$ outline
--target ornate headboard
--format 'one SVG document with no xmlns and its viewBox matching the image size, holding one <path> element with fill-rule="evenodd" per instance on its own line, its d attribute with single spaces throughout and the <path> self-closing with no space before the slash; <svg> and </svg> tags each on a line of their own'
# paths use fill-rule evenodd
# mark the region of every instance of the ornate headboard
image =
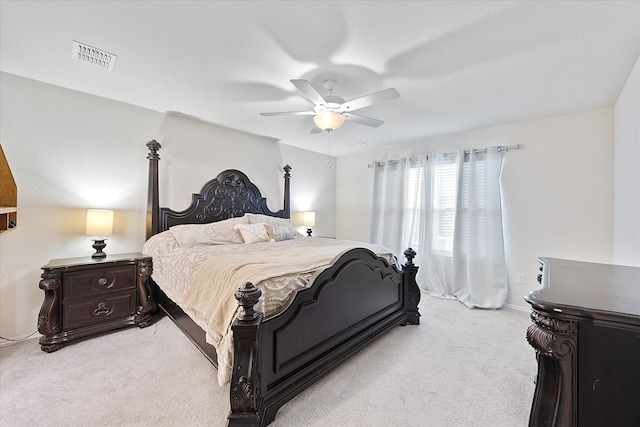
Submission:
<svg viewBox="0 0 640 427">
<path fill-rule="evenodd" d="M 147 213 L 146 238 L 179 224 L 204 224 L 241 216 L 247 213 L 256 213 L 285 218 L 290 218 L 290 165 L 284 166 L 284 209 L 274 212 L 269 209 L 257 186 L 253 184 L 243 172 L 233 169 L 223 171 L 215 178 L 205 183 L 199 193 L 192 194 L 192 201 L 190 206 L 182 211 L 175 211 L 169 208 L 159 206 L 158 163 L 160 158 L 158 152 L 161 146 L 157 141 L 153 140 L 146 144 L 149 150 L 149 179 Z"/>
</svg>

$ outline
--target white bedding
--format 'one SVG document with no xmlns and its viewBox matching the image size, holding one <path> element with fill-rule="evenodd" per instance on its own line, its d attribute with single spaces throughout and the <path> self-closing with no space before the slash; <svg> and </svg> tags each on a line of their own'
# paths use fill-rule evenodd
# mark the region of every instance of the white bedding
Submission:
<svg viewBox="0 0 640 427">
<path fill-rule="evenodd" d="M 221 386 L 230 381 L 233 342 L 230 327 L 237 309 L 237 302 L 234 297 L 234 292 L 248 280 L 253 283 L 264 292 L 256 308 L 267 317 L 273 316 L 285 309 L 297 290 L 307 287 L 314 273 L 328 266 L 344 251 L 357 247 L 365 247 L 395 263 L 395 256 L 385 247 L 367 243 L 314 237 L 301 237 L 275 242 L 262 242 L 250 244 L 197 244 L 190 246 L 181 246 L 169 230 L 149 238 L 142 251 L 153 258 L 153 279 L 169 298 L 178 304 L 206 333 L 207 342 L 215 346 L 218 357 L 218 381 Z"/>
</svg>

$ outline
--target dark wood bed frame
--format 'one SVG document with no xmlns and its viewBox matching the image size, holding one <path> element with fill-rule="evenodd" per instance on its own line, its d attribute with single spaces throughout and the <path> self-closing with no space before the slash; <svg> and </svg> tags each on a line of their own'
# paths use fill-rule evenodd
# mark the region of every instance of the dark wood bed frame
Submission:
<svg viewBox="0 0 640 427">
<path fill-rule="evenodd" d="M 333 265 L 319 274 L 309 288 L 299 291 L 288 309 L 277 316 L 266 319 L 253 308 L 260 296 L 260 290 L 251 283 L 241 284 L 236 295 L 241 310 L 232 325 L 234 344 L 233 367 L 230 389 L 230 403 L 229 426 L 264 426 L 272 422 L 279 408 L 345 360 L 383 333 L 398 325 L 419 324 L 418 304 L 420 300 L 420 291 L 415 280 L 418 267 L 413 264 L 415 253 L 410 247 L 404 253 L 407 261 L 400 270 L 364 247 L 345 252 Z M 283 210 L 273 212 L 269 210 L 257 187 L 239 170 L 226 170 L 205 184 L 199 194 L 193 194 L 191 206 L 180 212 L 159 207 L 158 166 L 160 144 L 154 140 L 147 143 L 149 164 L 149 194 L 147 212 L 147 238 L 174 225 L 189 223 L 208 223 L 244 215 L 249 212 L 285 218 L 290 218 L 290 166 L 284 166 L 285 193 Z M 217 368 L 216 349 L 205 341 L 205 333 L 172 301 L 154 284 L 158 304 L 163 310 Z"/>
</svg>

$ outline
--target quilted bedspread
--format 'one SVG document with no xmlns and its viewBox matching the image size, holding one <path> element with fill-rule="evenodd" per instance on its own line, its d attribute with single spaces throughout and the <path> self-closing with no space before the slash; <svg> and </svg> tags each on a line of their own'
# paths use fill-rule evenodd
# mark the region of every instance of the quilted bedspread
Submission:
<svg viewBox="0 0 640 427">
<path fill-rule="evenodd" d="M 310 285 L 312 277 L 316 272 L 328 266 L 344 252 L 355 247 L 365 247 L 395 263 L 395 256 L 386 248 L 374 244 L 326 238 L 302 237 L 276 242 L 263 242 L 251 244 L 201 245 L 181 247 L 168 231 L 151 237 L 144 245 L 143 252 L 153 257 L 153 279 L 169 298 L 175 302 L 206 332 L 207 342 L 215 346 L 218 356 L 218 381 L 221 386 L 229 382 L 233 352 L 233 341 L 230 327 L 238 307 L 234 295 L 238 288 L 249 281 L 255 284 L 263 293 L 257 308 L 267 317 L 275 315 L 284 310 L 293 299 L 295 292 Z"/>
</svg>

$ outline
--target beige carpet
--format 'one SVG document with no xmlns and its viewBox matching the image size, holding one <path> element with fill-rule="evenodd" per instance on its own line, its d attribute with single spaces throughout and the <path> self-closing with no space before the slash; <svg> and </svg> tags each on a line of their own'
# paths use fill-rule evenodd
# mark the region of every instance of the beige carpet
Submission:
<svg viewBox="0 0 640 427">
<path fill-rule="evenodd" d="M 422 325 L 395 328 L 280 409 L 272 426 L 342 426 L 509 427 L 526 426 L 533 394 L 536 369 L 534 350 L 526 343 L 525 332 L 529 322 L 528 312 L 512 310 L 469 310 L 457 301 L 436 299 L 423 295 L 421 305 Z M 213 367 L 167 318 L 146 329 L 130 328 L 107 335 L 75 343 L 52 354 L 41 352 L 36 339 L 0 348 L 0 425 L 4 427 L 51 426 L 224 426 L 229 409 L 228 387 L 218 388 Z"/>
</svg>

